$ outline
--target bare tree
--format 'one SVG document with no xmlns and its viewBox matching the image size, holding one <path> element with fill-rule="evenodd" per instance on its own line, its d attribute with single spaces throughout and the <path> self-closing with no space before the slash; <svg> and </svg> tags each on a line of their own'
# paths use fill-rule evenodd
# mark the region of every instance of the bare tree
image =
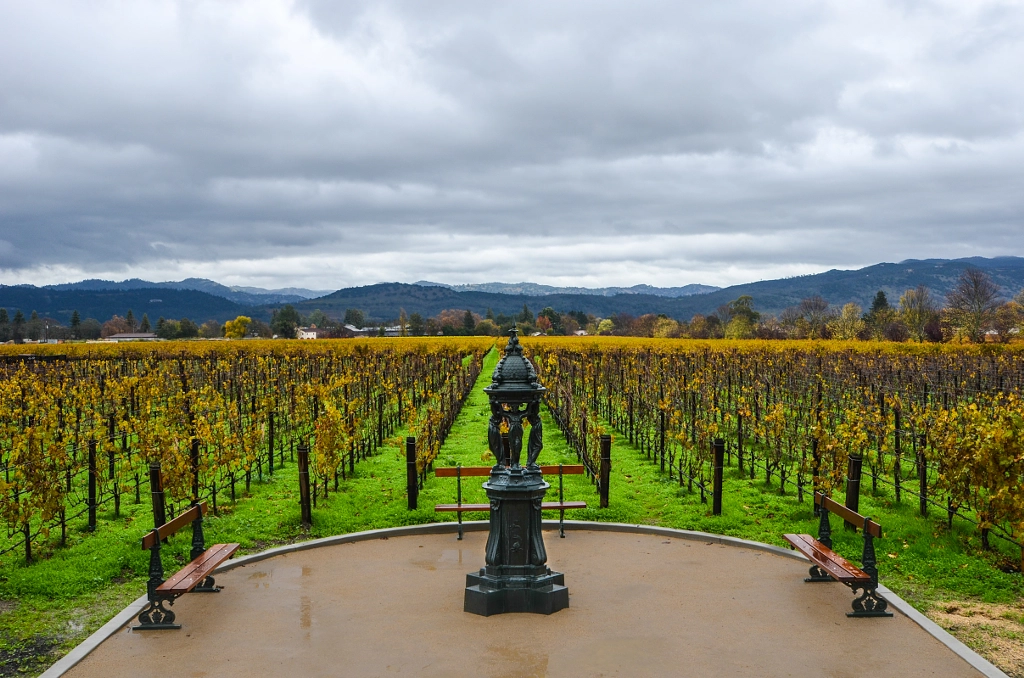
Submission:
<svg viewBox="0 0 1024 678">
<path fill-rule="evenodd" d="M 983 340 L 983 333 L 998 306 L 999 289 L 985 273 L 975 268 L 966 268 L 961 274 L 955 287 L 947 296 L 947 303 L 953 322 L 961 334 L 973 341 L 979 342 Z"/>
<path fill-rule="evenodd" d="M 810 326 L 810 339 L 823 338 L 827 323 L 830 319 L 829 306 L 828 302 L 818 294 L 801 301 L 799 310 Z"/>
<path fill-rule="evenodd" d="M 763 316 L 755 329 L 755 337 L 759 339 L 786 339 L 787 335 L 786 328 L 773 316 Z"/>
<path fill-rule="evenodd" d="M 899 300 L 900 315 L 910 334 L 915 340 L 921 342 L 925 337 L 925 327 L 934 317 L 936 313 L 936 304 L 927 287 L 921 285 L 914 289 L 907 289 Z"/>
</svg>

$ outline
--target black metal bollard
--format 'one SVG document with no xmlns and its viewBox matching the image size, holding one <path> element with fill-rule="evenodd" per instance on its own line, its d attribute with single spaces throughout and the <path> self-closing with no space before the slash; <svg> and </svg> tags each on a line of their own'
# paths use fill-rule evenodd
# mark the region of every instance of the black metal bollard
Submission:
<svg viewBox="0 0 1024 678">
<path fill-rule="evenodd" d="M 919 485 L 919 508 L 921 516 L 927 516 L 928 510 L 927 493 L 927 463 L 924 450 L 925 442 L 925 435 L 921 433 L 918 439 L 917 456 L 917 461 Z"/>
<path fill-rule="evenodd" d="M 741 473 L 744 469 L 743 454 L 743 419 L 742 415 L 737 415 L 737 457 L 738 469 Z"/>
<path fill-rule="evenodd" d="M 845 506 L 855 512 L 859 512 L 859 494 L 863 459 L 861 455 L 850 454 L 848 462 L 848 471 Z M 846 529 L 855 530 L 858 526 L 844 520 Z"/>
<path fill-rule="evenodd" d="M 901 414 L 899 407 L 893 409 L 895 430 L 894 435 L 894 467 L 893 471 L 895 498 L 898 504 L 901 500 L 902 462 Z"/>
<path fill-rule="evenodd" d="M 90 440 L 88 447 L 88 531 L 95 531 L 97 523 L 97 477 L 96 454 L 96 444 L 95 440 Z"/>
<path fill-rule="evenodd" d="M 820 491 L 821 484 L 820 481 L 820 457 L 818 449 L 818 442 L 816 438 L 811 440 L 812 462 L 812 497 Z M 814 516 L 819 516 L 821 510 L 818 504 L 812 501 Z"/>
<path fill-rule="evenodd" d="M 377 433 L 376 446 L 379 447 L 383 446 L 384 434 L 384 423 L 385 399 L 383 394 L 379 394 L 377 401 L 378 418 L 377 423 Z"/>
<path fill-rule="evenodd" d="M 166 518 L 165 499 L 162 486 L 161 467 L 160 462 L 151 462 L 149 466 L 150 472 L 150 481 L 152 504 L 154 520 L 154 527 L 159 527 L 167 522 Z"/>
<path fill-rule="evenodd" d="M 663 474 L 665 471 L 665 440 L 666 436 L 665 413 L 663 409 L 659 413 L 659 440 L 660 462 L 660 469 Z"/>
<path fill-rule="evenodd" d="M 274 413 L 270 412 L 268 416 L 268 471 L 270 475 L 273 475 L 274 469 Z"/>
<path fill-rule="evenodd" d="M 606 508 L 609 506 L 609 484 L 611 464 L 611 436 L 607 434 L 603 434 L 600 438 L 600 452 L 601 456 L 600 471 L 600 508 Z"/>
<path fill-rule="evenodd" d="M 417 510 L 418 488 L 418 475 L 416 465 L 416 437 L 409 436 L 406 440 L 407 474 L 407 482 L 408 510 Z"/>
<path fill-rule="evenodd" d="M 723 475 L 723 466 L 725 447 L 724 439 L 716 438 L 713 442 L 713 448 L 714 464 L 712 508 L 712 514 L 719 517 L 722 513 Z"/>
<path fill-rule="evenodd" d="M 200 441 L 194 437 L 191 442 L 190 459 L 190 471 L 192 475 L 192 499 L 193 503 L 198 503 L 200 491 L 199 474 Z"/>
<path fill-rule="evenodd" d="M 301 522 L 304 526 L 308 527 L 312 525 L 310 487 L 309 478 L 309 447 L 302 445 L 298 447 L 298 473 L 300 497 Z"/>
</svg>

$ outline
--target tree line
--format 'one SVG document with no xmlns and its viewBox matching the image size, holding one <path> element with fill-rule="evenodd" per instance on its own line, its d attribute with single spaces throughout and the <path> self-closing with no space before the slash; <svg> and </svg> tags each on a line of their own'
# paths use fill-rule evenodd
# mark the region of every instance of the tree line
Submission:
<svg viewBox="0 0 1024 678">
<path fill-rule="evenodd" d="M 500 336 L 516 325 L 523 335 L 600 335 L 706 339 L 721 338 L 873 340 L 935 342 L 957 340 L 980 342 L 988 340 L 1004 342 L 1018 336 L 1024 328 L 1024 290 L 1007 300 L 985 272 L 970 267 L 962 272 L 955 287 L 942 299 L 923 286 L 907 290 L 894 302 L 880 289 L 866 311 L 854 302 L 835 307 L 820 296 L 811 296 L 775 315 L 758 312 L 753 298 L 744 294 L 707 315 L 697 314 L 685 321 L 660 314 L 632 315 L 620 312 L 604 319 L 578 311 L 561 312 L 547 306 L 535 314 L 526 304 L 518 314 L 495 313 L 489 308 L 483 316 L 468 309 L 447 309 L 430 318 L 401 311 L 398 319 L 373 322 L 361 309 L 347 309 L 342 319 L 332 318 L 318 308 L 304 317 L 290 304 L 274 311 L 269 324 L 243 315 L 223 324 L 211 319 L 199 325 L 187 318 L 150 320 L 146 314 L 137 320 L 130 309 L 124 316 L 115 315 L 104 323 L 92 318 L 81 319 L 75 310 L 68 326 L 33 311 L 28 319 L 19 308 L 12 316 L 0 307 L 0 342 L 99 339 L 122 333 L 151 332 L 164 339 L 213 338 L 295 338 L 299 327 L 317 327 L 321 336 L 341 338 L 369 334 L 409 336 Z"/>
<path fill-rule="evenodd" d="M 775 315 L 757 312 L 752 296 L 743 295 L 707 315 L 697 314 L 688 320 L 677 320 L 662 314 L 631 315 L 622 312 L 603 319 L 578 311 L 560 312 L 548 306 L 535 314 L 525 305 L 520 313 L 508 315 L 489 310 L 482 316 L 468 309 L 448 309 L 428 319 L 417 313 L 407 316 L 403 310 L 394 322 L 401 335 L 500 336 L 516 325 L 522 334 L 571 335 L 575 334 L 700 339 L 818 339 L 938 342 L 957 340 L 981 342 L 987 339 L 1004 342 L 1020 334 L 1024 326 L 1024 289 L 1012 299 L 1002 298 L 1000 290 L 984 272 L 970 267 L 961 274 L 954 289 L 942 299 L 923 286 L 905 290 L 898 300 L 890 301 L 885 292 L 879 289 L 867 311 L 854 302 L 834 307 L 819 295 L 811 296 Z M 341 323 L 316 310 L 306 319 L 320 327 L 338 327 L 344 336 L 344 326 L 361 330 L 368 322 L 362 310 L 348 309 Z M 275 314 L 274 334 L 292 337 L 301 319 L 296 311 L 288 306 Z"/>
<path fill-rule="evenodd" d="M 313 327 L 327 331 L 327 336 L 340 337 L 352 336 L 356 332 L 384 335 L 385 330 L 392 330 L 400 336 L 497 336 L 506 334 L 515 325 L 522 333 L 563 334 L 571 335 L 589 326 L 594 329 L 599 319 L 578 311 L 559 313 L 549 306 L 535 314 L 525 305 L 520 313 L 511 315 L 502 313 L 496 314 L 489 308 L 483 316 L 468 309 L 447 309 L 430 318 L 418 313 L 407 314 L 402 309 L 398 318 L 386 321 L 371 321 L 361 309 L 347 309 L 342 320 L 332 319 L 319 309 L 304 317 L 289 304 L 273 312 L 270 326 L 274 336 L 281 338 L 294 338 L 299 327 Z"/>
<path fill-rule="evenodd" d="M 145 313 L 138 319 L 130 308 L 124 316 L 115 314 L 103 323 L 94 318 L 82 318 L 77 310 L 72 313 L 69 324 L 65 325 L 58 320 L 47 316 L 40 317 L 35 310 L 27 320 L 21 310 L 17 309 L 12 316 L 6 308 L 0 308 L 0 343 L 12 343 L 106 339 L 115 335 L 131 333 L 155 334 L 159 338 L 168 340 L 198 338 L 240 338 L 247 337 L 270 338 L 273 332 L 268 324 L 245 316 L 239 316 L 222 324 L 212 319 L 198 325 L 187 317 L 176 319 L 159 318 L 153 323 Z"/>
<path fill-rule="evenodd" d="M 1011 299 L 1001 296 L 1001 291 L 982 270 L 967 268 L 960 276 L 955 287 L 942 299 L 923 286 L 906 290 L 895 303 L 890 301 L 884 291 L 879 289 L 867 311 L 854 302 L 834 307 L 819 295 L 811 296 L 775 315 L 759 313 L 755 308 L 755 299 L 746 295 L 721 306 L 710 315 L 696 314 L 688 321 L 679 321 L 663 315 L 648 314 L 637 317 L 626 314 L 617 314 L 598 322 L 593 333 L 618 336 L 753 339 L 817 339 L 940 342 L 956 340 L 979 343 L 987 340 L 1005 342 L 1020 335 L 1024 328 L 1024 289 Z"/>
</svg>

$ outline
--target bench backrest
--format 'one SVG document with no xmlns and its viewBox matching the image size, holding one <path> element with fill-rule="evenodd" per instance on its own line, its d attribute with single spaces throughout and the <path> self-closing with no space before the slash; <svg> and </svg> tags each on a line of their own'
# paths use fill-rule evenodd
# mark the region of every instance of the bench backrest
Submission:
<svg viewBox="0 0 1024 678">
<path fill-rule="evenodd" d="M 859 528 L 864 529 L 867 533 L 876 538 L 881 538 L 882 532 L 880 525 L 843 505 L 837 502 L 819 492 L 815 492 L 814 499 L 815 504 L 836 515 Z"/>
<path fill-rule="evenodd" d="M 446 467 L 436 468 L 434 472 L 436 477 L 456 477 L 460 475 L 463 477 L 480 476 L 489 476 L 493 467 L 486 466 L 484 467 Z M 557 474 L 560 472 L 564 475 L 571 475 L 582 474 L 586 471 L 583 465 L 545 465 L 540 467 L 543 474 Z"/>
<path fill-rule="evenodd" d="M 187 525 L 192 523 L 200 514 L 205 515 L 208 513 L 208 506 L 206 502 L 201 502 L 200 504 L 191 506 L 177 517 L 146 534 L 142 539 L 142 549 L 146 550 L 151 548 L 162 539 L 169 537 Z"/>
</svg>

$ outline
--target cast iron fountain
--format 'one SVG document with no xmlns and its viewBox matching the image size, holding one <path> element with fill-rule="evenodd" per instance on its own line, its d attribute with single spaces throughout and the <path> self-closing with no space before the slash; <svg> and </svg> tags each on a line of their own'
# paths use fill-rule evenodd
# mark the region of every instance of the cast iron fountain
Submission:
<svg viewBox="0 0 1024 678">
<path fill-rule="evenodd" d="M 547 557 L 541 530 L 541 504 L 549 485 L 544 481 L 537 460 L 543 446 L 541 421 L 539 411 L 542 396 L 546 389 L 539 384 L 534 366 L 524 357 L 517 335 L 517 329 L 513 328 L 503 356 L 495 368 L 490 386 L 484 389 L 489 397 L 491 412 L 488 428 L 488 445 L 497 462 L 483 486 L 490 501 L 490 523 L 485 555 L 486 566 L 477 573 L 467 574 L 464 611 L 486 616 L 509 612 L 527 612 L 550 614 L 567 607 L 569 602 L 563 574 L 551 571 L 546 565 Z M 526 466 L 521 464 L 525 420 L 529 425 Z"/>
</svg>

